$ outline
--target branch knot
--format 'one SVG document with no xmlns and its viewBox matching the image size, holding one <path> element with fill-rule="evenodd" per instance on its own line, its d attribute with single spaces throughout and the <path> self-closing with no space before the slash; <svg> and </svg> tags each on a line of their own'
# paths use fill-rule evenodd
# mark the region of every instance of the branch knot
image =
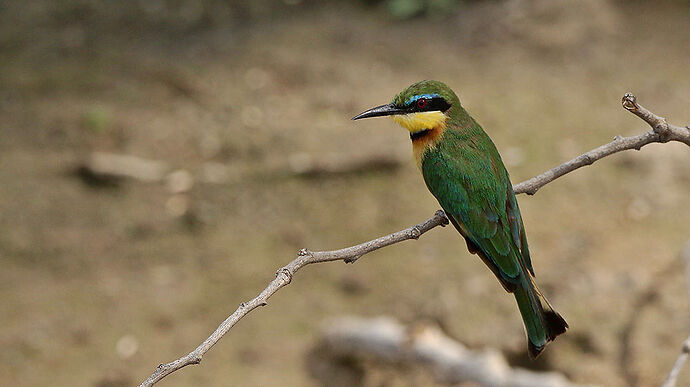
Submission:
<svg viewBox="0 0 690 387">
<path fill-rule="evenodd" d="M 286 279 L 286 284 L 287 284 L 291 283 L 293 276 L 292 272 L 287 268 L 285 267 L 283 267 L 276 272 L 276 277 L 281 276 L 279 275 L 284 274 Z"/>
<path fill-rule="evenodd" d="M 445 211 L 441 210 L 437 210 L 434 216 L 443 218 L 440 224 L 443 228 L 444 227 L 449 224 L 449 221 Z"/>
<path fill-rule="evenodd" d="M 667 142 L 671 140 L 672 133 L 669 129 L 669 125 L 664 117 L 658 117 L 659 119 L 652 127 L 654 132 L 658 134 L 661 142 Z"/>
<path fill-rule="evenodd" d="M 361 256 L 362 255 L 354 255 L 356 256 L 348 257 L 347 257 L 343 259 L 344 263 L 348 264 L 352 264 L 356 262 Z"/>
<path fill-rule="evenodd" d="M 416 226 L 415 226 L 411 228 L 409 234 L 411 238 L 417 240 L 422 234 L 421 230 Z"/>
</svg>

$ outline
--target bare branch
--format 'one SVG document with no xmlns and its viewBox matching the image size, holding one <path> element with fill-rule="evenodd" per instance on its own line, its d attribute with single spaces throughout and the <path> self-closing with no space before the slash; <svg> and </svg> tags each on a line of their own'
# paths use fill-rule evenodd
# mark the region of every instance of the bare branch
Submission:
<svg viewBox="0 0 690 387">
<path fill-rule="evenodd" d="M 439 210 L 432 217 L 421 223 L 403 230 L 354 246 L 333 251 L 313 252 L 305 249 L 299 250 L 297 258 L 277 271 L 275 279 L 256 297 L 248 302 L 241 303 L 234 313 L 221 323 L 217 329 L 202 343 L 192 352 L 170 363 L 159 365 L 151 376 L 139 386 L 151 386 L 169 374 L 187 365 L 200 363 L 204 354 L 224 336 L 238 321 L 250 312 L 258 307 L 267 305 L 267 300 L 280 289 L 290 283 L 295 273 L 304 266 L 317 263 L 342 260 L 346 262 L 353 262 L 363 255 L 387 246 L 411 239 L 417 239 L 426 232 L 438 226 L 444 226 L 449 223 L 443 211 Z"/>
<path fill-rule="evenodd" d="M 682 142 L 689 146 L 690 146 L 690 126 L 680 127 L 674 125 L 668 124 L 665 118 L 656 115 L 637 103 L 636 97 L 631 93 L 626 93 L 622 99 L 622 104 L 624 108 L 639 117 L 646 122 L 653 128 L 653 132 L 659 135 L 659 142 L 667 142 L 672 140 Z"/>
<path fill-rule="evenodd" d="M 688 337 L 684 343 L 681 352 L 676 361 L 666 380 L 663 385 L 663 387 L 675 387 L 678 376 L 684 365 L 690 353 L 690 337 Z"/>
<path fill-rule="evenodd" d="M 266 305 L 268 299 L 280 289 L 290 283 L 295 273 L 303 267 L 310 264 L 333 261 L 354 262 L 363 255 L 387 246 L 411 239 L 416 239 L 428 231 L 438 226 L 444 226 L 449 223 L 443 211 L 439 210 L 432 217 L 421 223 L 403 230 L 351 247 L 332 251 L 312 252 L 303 248 L 299 253 L 297 258 L 277 271 L 275 279 L 257 296 L 248 302 L 243 303 L 202 343 L 190 353 L 172 362 L 159 365 L 151 376 L 141 383 L 140 387 L 152 386 L 166 376 L 188 365 L 200 363 L 204 354 L 224 336 L 239 320 L 258 307 Z M 690 146 L 690 129 L 671 125 L 662 118 L 652 113 L 637 103 L 634 95 L 627 93 L 622 99 L 623 106 L 649 124 L 653 130 L 637 136 L 625 137 L 617 136 L 612 142 L 590 151 L 542 174 L 513 186 L 515 193 L 526 193 L 533 196 L 541 187 L 566 174 L 609 155 L 625 150 L 636 149 L 653 142 L 664 143 L 670 141 L 680 141 Z"/>
<path fill-rule="evenodd" d="M 537 176 L 513 186 L 515 193 L 526 193 L 533 196 L 541 187 L 558 178 L 581 167 L 589 165 L 602 158 L 621 151 L 634 149 L 639 150 L 644 146 L 651 143 L 665 143 L 669 141 L 678 141 L 690 146 L 690 129 L 668 124 L 665 119 L 656 115 L 637 103 L 636 98 L 632 93 L 626 93 L 621 100 L 624 108 L 642 119 L 651 126 L 652 130 L 639 135 L 627 137 L 616 136 L 613 141 L 594 149 Z"/>
<path fill-rule="evenodd" d="M 665 382 L 664 381 L 663 387 L 675 387 L 677 379 L 690 353 L 690 335 L 683 344 L 681 351 Z M 681 257 L 686 266 L 687 284 L 690 288 L 690 240 L 681 253 Z"/>
</svg>

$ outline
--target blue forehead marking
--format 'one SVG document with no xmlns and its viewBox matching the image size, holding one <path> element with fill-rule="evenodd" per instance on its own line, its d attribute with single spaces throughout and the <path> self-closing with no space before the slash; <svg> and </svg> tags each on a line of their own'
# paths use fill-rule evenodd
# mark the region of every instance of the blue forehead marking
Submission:
<svg viewBox="0 0 690 387">
<path fill-rule="evenodd" d="M 406 99 L 405 105 L 408 105 L 422 98 L 431 99 L 440 97 L 440 95 L 435 93 L 431 94 L 425 94 L 417 95 L 410 97 L 407 101 Z"/>
</svg>

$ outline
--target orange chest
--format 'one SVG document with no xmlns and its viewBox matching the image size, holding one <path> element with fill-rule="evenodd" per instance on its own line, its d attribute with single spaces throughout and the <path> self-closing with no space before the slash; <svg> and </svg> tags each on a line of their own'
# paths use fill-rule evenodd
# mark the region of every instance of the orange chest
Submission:
<svg viewBox="0 0 690 387">
<path fill-rule="evenodd" d="M 431 129 L 427 129 L 421 132 L 415 133 L 411 135 L 412 139 L 413 151 L 413 155 L 417 165 L 421 170 L 421 164 L 423 155 L 426 150 L 436 145 L 440 138 L 443 132 L 444 128 L 443 126 L 438 126 Z"/>
</svg>

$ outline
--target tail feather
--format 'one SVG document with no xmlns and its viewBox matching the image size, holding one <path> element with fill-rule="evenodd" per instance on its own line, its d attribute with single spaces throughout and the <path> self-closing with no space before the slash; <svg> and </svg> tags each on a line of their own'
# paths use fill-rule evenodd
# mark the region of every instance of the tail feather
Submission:
<svg viewBox="0 0 690 387">
<path fill-rule="evenodd" d="M 548 343 L 567 330 L 568 326 L 567 322 L 554 310 L 548 301 L 541 293 L 532 279 L 528 272 L 523 272 L 523 279 L 515 289 L 514 294 L 523 319 L 528 339 L 528 351 L 530 358 L 534 359 L 542 352 Z"/>
</svg>

